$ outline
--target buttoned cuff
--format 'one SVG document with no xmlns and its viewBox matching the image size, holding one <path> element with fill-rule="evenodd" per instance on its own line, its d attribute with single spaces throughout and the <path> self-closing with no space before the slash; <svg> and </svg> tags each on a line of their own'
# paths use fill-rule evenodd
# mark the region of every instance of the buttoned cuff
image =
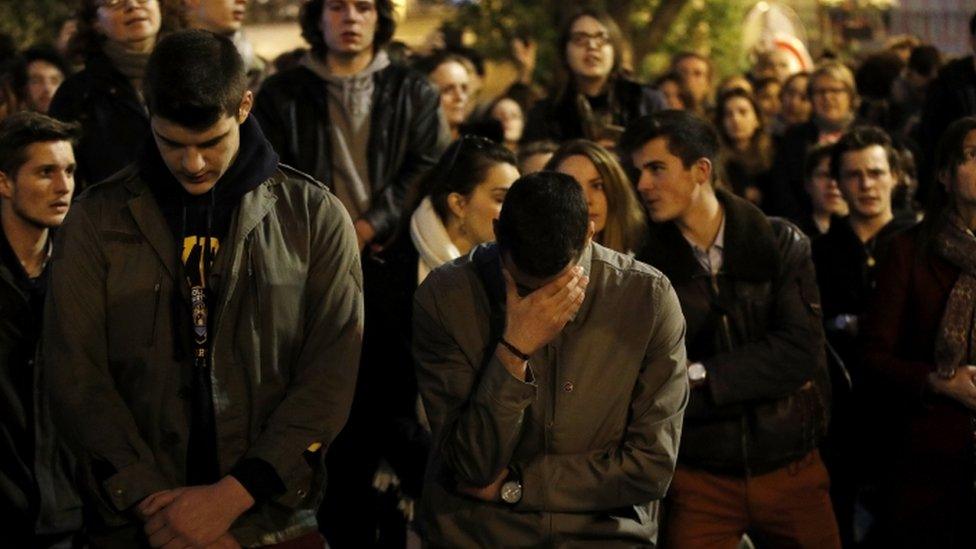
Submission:
<svg viewBox="0 0 976 549">
<path fill-rule="evenodd" d="M 141 501 L 146 497 L 154 493 L 172 488 L 154 467 L 143 462 L 138 462 L 124 468 L 104 481 L 102 485 L 109 497 L 112 504 L 118 512 L 124 512 Z"/>
</svg>

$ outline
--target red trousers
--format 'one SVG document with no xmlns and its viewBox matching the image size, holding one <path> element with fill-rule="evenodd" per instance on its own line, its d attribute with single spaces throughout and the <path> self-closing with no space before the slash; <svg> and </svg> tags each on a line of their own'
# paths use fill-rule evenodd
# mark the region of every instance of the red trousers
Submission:
<svg viewBox="0 0 976 549">
<path fill-rule="evenodd" d="M 762 547 L 840 549 L 839 534 L 829 495 L 829 477 L 818 452 L 814 451 L 797 462 L 763 475 L 740 477 L 722 476 L 680 466 L 676 470 L 667 501 L 667 525 L 663 547 L 670 549 L 735 549 L 743 534 L 747 533 Z"/>
</svg>

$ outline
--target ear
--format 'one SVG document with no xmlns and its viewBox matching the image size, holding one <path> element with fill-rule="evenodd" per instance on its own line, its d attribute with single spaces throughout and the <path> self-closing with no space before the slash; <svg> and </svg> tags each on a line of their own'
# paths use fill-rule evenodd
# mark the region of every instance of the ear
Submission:
<svg viewBox="0 0 976 549">
<path fill-rule="evenodd" d="M 238 109 L 238 112 L 236 118 L 238 123 L 241 124 L 246 120 L 253 106 L 254 97 L 252 91 L 246 90 L 244 94 Z"/>
<path fill-rule="evenodd" d="M 447 198 L 447 204 L 452 214 L 459 218 L 463 218 L 466 204 L 466 198 L 458 192 L 451 192 Z"/>
<path fill-rule="evenodd" d="M 696 162 L 693 168 L 693 175 L 696 184 L 710 184 L 711 180 L 712 180 L 713 168 L 712 162 L 706 158 L 699 158 Z"/>
<path fill-rule="evenodd" d="M 7 176 L 5 172 L 0 171 L 0 196 L 4 199 L 11 200 L 13 197 L 14 189 L 14 185 L 12 180 Z"/>
</svg>

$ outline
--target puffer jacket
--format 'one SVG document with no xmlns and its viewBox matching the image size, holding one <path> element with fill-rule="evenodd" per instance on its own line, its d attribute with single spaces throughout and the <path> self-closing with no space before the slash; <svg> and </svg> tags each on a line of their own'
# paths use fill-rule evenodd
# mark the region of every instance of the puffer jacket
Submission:
<svg viewBox="0 0 976 549">
<path fill-rule="evenodd" d="M 421 173 L 433 166 L 447 140 L 439 112 L 439 95 L 423 75 L 401 65 L 392 64 L 375 74 L 368 151 L 368 170 L 371 187 L 371 206 L 364 216 L 376 232 L 375 242 L 386 241 L 399 221 L 403 201 L 410 183 Z M 325 81 L 307 68 L 300 66 L 275 75 L 265 81 L 257 98 L 254 112 L 265 134 L 285 164 L 291 165 L 328 185 L 332 184 L 332 146 L 330 136 L 330 118 Z"/>
<path fill-rule="evenodd" d="M 273 176 L 242 197 L 207 283 L 216 290 L 211 336 L 213 400 L 220 475 L 225 475 L 243 458 L 258 458 L 270 464 L 285 487 L 285 492 L 252 508 L 236 521 L 229 532 L 244 546 L 272 544 L 316 530 L 315 514 L 324 488 L 323 455 L 347 419 L 356 380 L 363 322 L 362 285 L 359 253 L 349 217 L 337 199 L 316 181 L 282 165 Z M 74 204 L 56 240 L 46 311 L 44 349 L 56 421 L 78 453 L 91 530 L 114 532 L 142 529 L 130 508 L 151 493 L 184 485 L 191 404 L 189 400 L 192 360 L 178 352 L 177 337 L 189 348 L 189 329 L 174 317 L 183 310 L 170 304 L 190 299 L 173 236 L 150 189 L 135 166 L 90 189 Z"/>
<path fill-rule="evenodd" d="M 723 264 L 717 276 L 710 276 L 696 259 L 690 245 L 673 222 L 652 225 L 649 242 L 638 258 L 662 270 L 675 287 L 686 321 L 689 362 L 703 362 L 708 381 L 693 390 L 686 413 L 679 464 L 728 475 L 759 474 L 777 469 L 806 455 L 817 446 L 826 425 L 829 391 L 819 297 L 808 239 L 799 229 L 782 219 L 768 218 L 748 202 L 719 189 L 718 196 L 725 212 Z"/>
</svg>

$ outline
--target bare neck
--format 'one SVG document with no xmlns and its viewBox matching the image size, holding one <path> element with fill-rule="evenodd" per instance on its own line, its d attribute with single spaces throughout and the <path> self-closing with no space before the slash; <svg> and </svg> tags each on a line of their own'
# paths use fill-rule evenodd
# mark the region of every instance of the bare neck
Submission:
<svg viewBox="0 0 976 549">
<path fill-rule="evenodd" d="M 713 245 L 721 227 L 724 216 L 724 211 L 711 187 L 699 189 L 700 195 L 695 199 L 695 203 L 676 222 L 683 235 L 701 248 L 708 249 Z"/>
<path fill-rule="evenodd" d="M 599 95 L 604 89 L 610 77 L 607 76 L 599 78 L 585 78 L 576 76 L 575 80 L 578 91 L 589 97 L 594 97 Z"/>
<path fill-rule="evenodd" d="M 849 216 L 848 221 L 852 229 L 862 243 L 869 241 L 876 236 L 878 232 L 893 219 L 893 214 L 889 212 L 886 214 L 868 218 L 864 218 L 858 217 L 853 214 Z"/>
<path fill-rule="evenodd" d="M 972 231 L 976 232 L 976 204 L 962 203 L 955 201 L 955 210 L 966 227 Z"/>
<path fill-rule="evenodd" d="M 367 68 L 374 58 L 374 52 L 370 49 L 355 54 L 345 55 L 326 52 L 324 60 L 326 65 L 331 73 L 336 76 L 349 76 L 357 74 Z"/>
<path fill-rule="evenodd" d="M 41 228 L 24 220 L 12 211 L 8 201 L 4 199 L 0 217 L 0 224 L 9 243 L 20 263 L 29 277 L 34 278 L 40 275 L 43 270 L 47 255 L 47 247 L 49 231 L 47 228 Z"/>
</svg>

